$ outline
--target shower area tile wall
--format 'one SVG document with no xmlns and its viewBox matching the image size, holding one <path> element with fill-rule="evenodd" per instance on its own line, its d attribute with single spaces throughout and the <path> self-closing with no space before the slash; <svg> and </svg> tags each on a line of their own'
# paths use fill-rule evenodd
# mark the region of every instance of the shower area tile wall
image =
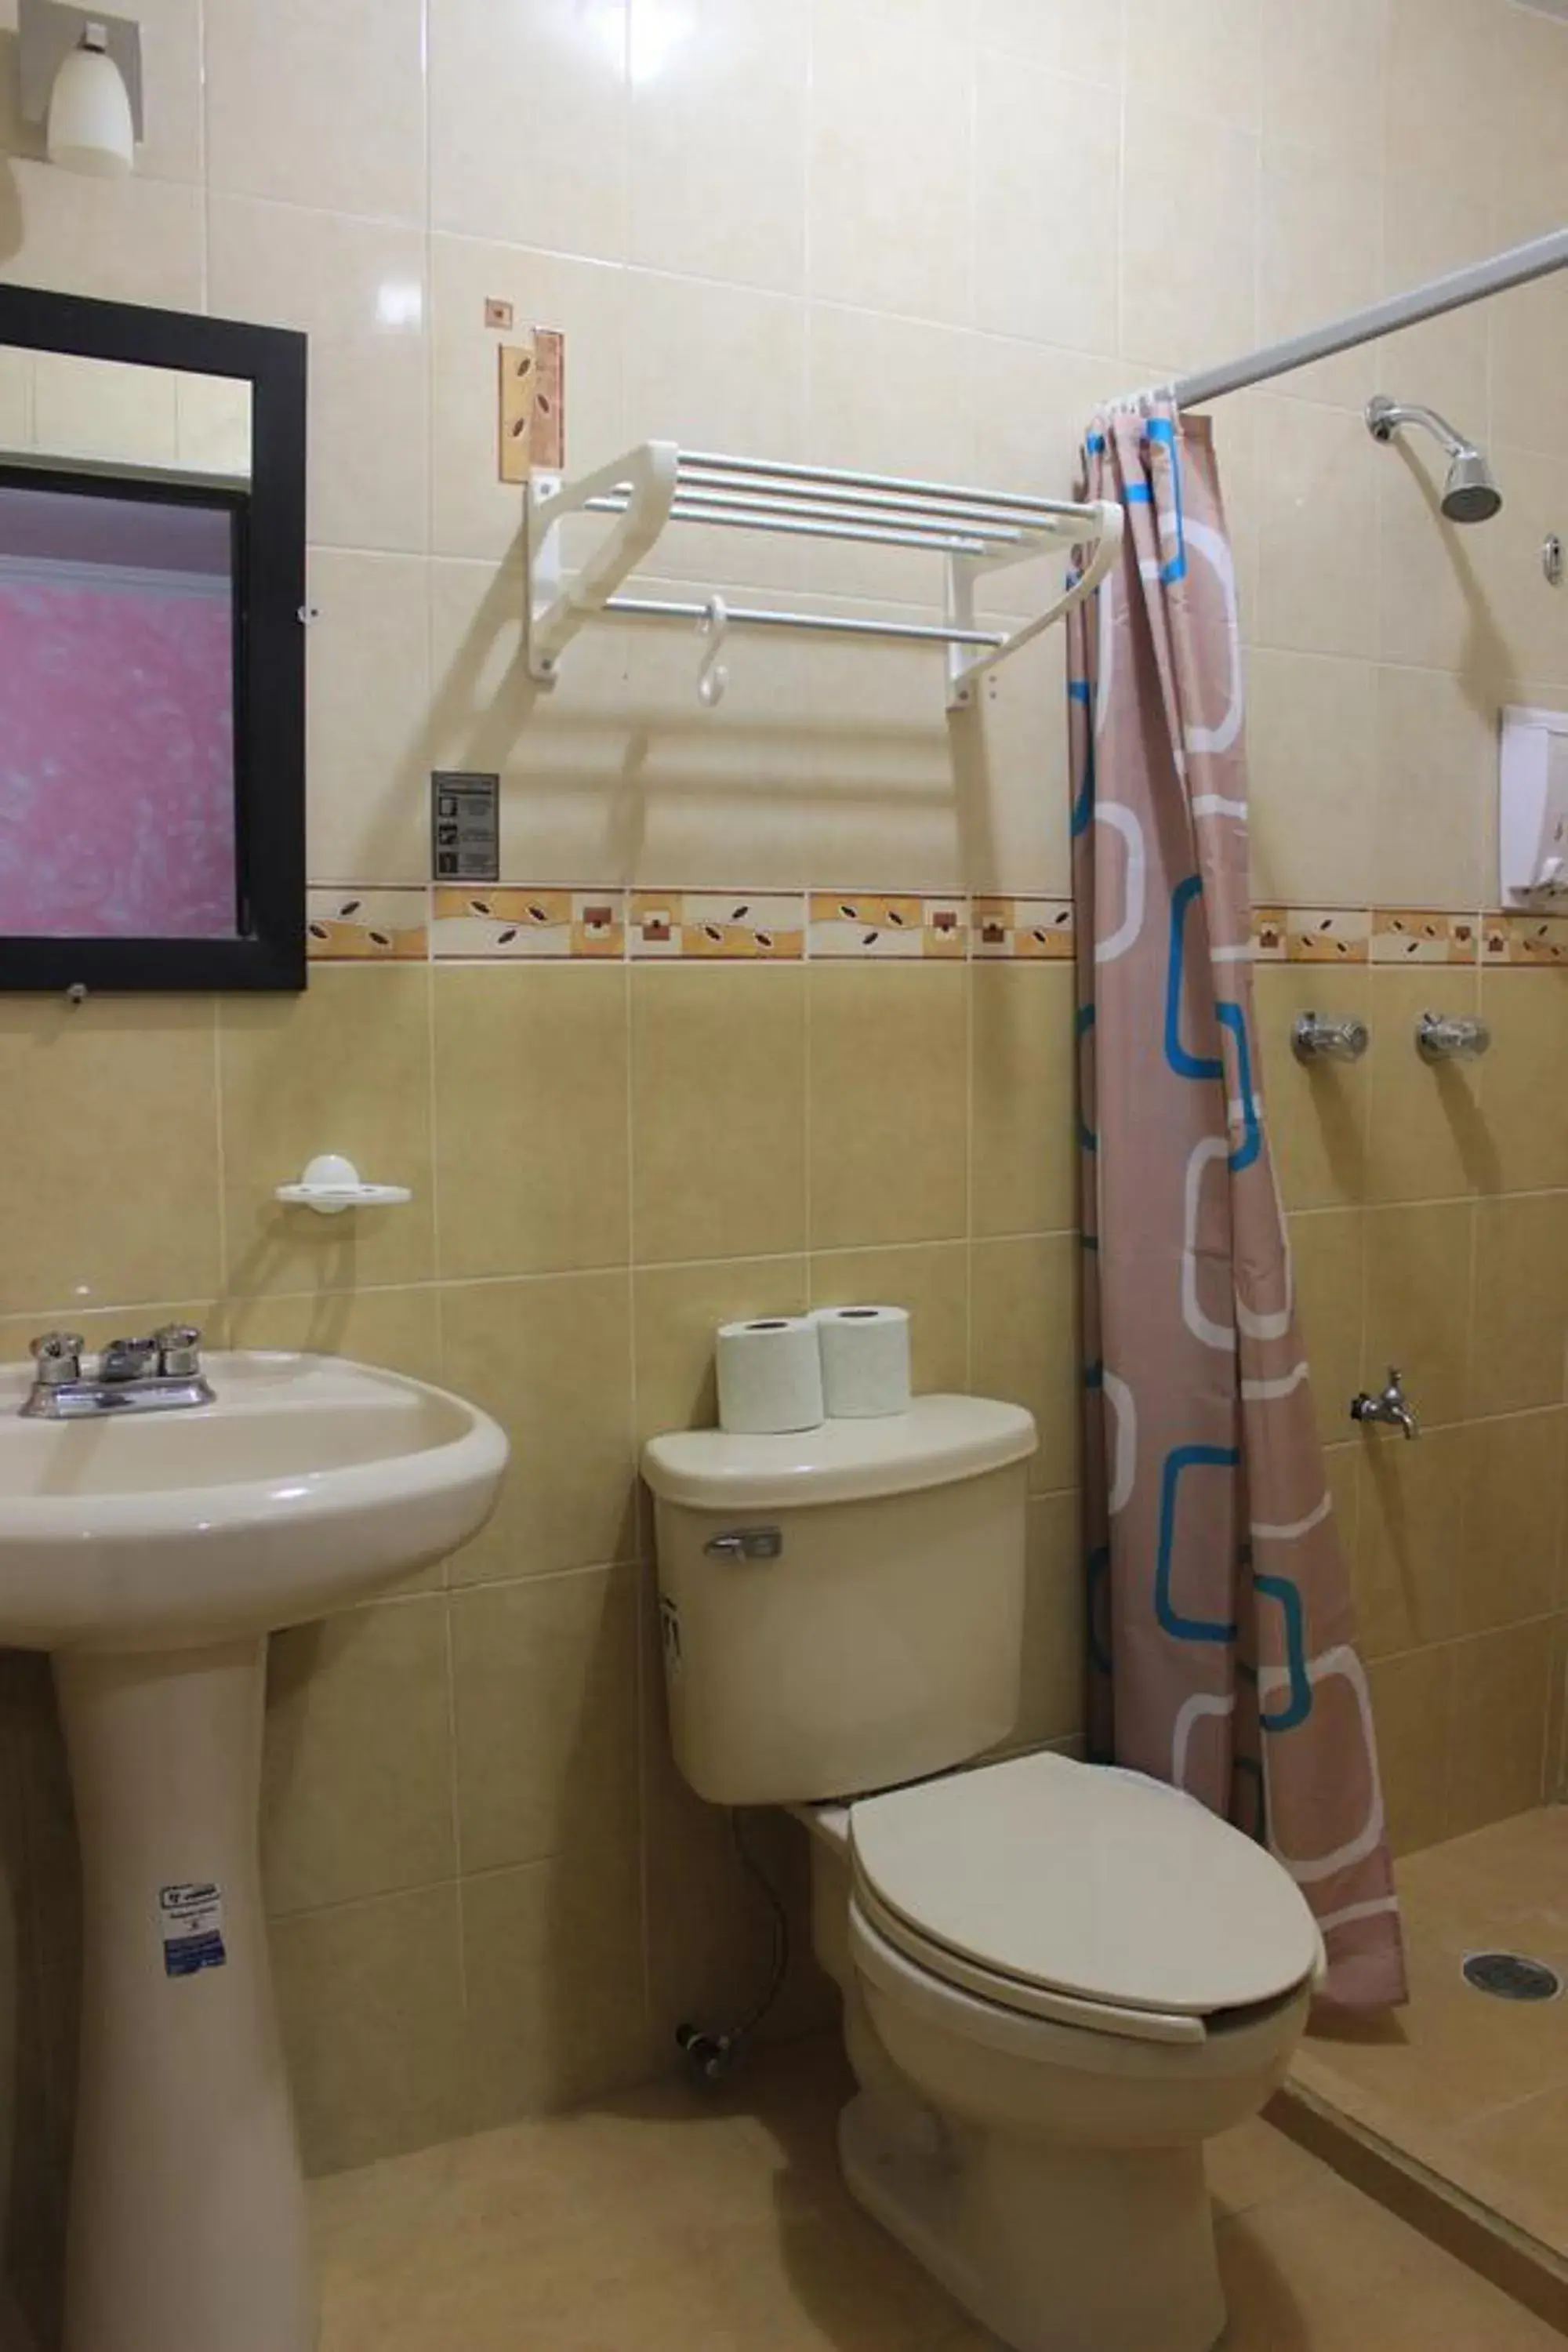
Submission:
<svg viewBox="0 0 1568 2352">
<path fill-rule="evenodd" d="M 302 1001 L 0 1002 L 0 1314 L 5 1356 L 65 1314 L 94 1333 L 177 1307 L 238 1344 L 329 1347 L 451 1381 L 507 1421 L 518 1465 L 492 1528 L 404 1592 L 274 1644 L 265 1836 L 277 1965 L 310 2163 L 326 2170 L 610 2089 L 665 2066 L 675 2021 L 744 2006 L 767 1950 L 721 1822 L 683 1793 L 667 1760 L 636 1443 L 654 1428 L 711 1416 L 707 1334 L 719 1318 L 871 1295 L 914 1308 L 918 1382 L 1020 1398 L 1041 1418 L 1023 1738 L 1072 1741 L 1079 1730 L 1070 920 L 1060 633 L 1044 637 L 950 723 L 937 657 L 909 647 L 742 642 L 721 709 L 700 707 L 693 636 L 605 625 L 584 635 L 544 698 L 519 667 L 521 495 L 496 481 L 497 303 L 567 338 L 568 465 L 582 470 L 643 437 L 1060 495 L 1093 401 L 1238 352 L 1561 222 L 1568 209 L 1568 25 L 1492 0 L 142 0 L 151 121 L 134 177 L 111 185 L 52 171 L 10 107 L 14 9 L 0 0 L 0 273 L 16 281 L 301 327 L 311 334 L 310 991 Z M 1568 286 L 1560 278 L 1321 365 L 1215 412 L 1242 579 L 1268 1083 L 1337 1497 L 1355 1569 L 1397 1841 L 1406 1849 L 1536 1803 L 1558 1770 L 1568 1313 L 1568 964 L 1499 915 L 1489 818 L 1498 703 L 1568 699 L 1568 606 L 1542 580 L 1539 542 L 1568 521 L 1558 404 L 1568 358 Z M 0 2193 L 12 2283 L 46 2336 L 71 2110 L 75 1858 L 46 1674 L 16 1655 L 0 1664 Z M 934 619 L 924 565 L 759 540 L 740 580 L 730 534 L 657 593 L 751 588 Z M 1484 530 L 1444 526 L 1426 447 L 1375 450 L 1359 412 L 1377 389 L 1435 402 L 1489 449 L 1508 503 Z M 435 766 L 500 771 L 502 874 L 489 896 L 428 892 L 427 774 Z M 325 1148 L 416 1190 L 416 1206 L 342 1238 L 279 1215 L 270 1188 Z M 1421 1445 L 1351 1443 L 1346 1401 L 1398 1361 L 1427 1426 Z M 1426 1007 L 1486 1013 L 1497 1043 L 1476 1070 L 1434 1074 L 1410 1042 Z M 1370 1020 L 1368 1062 L 1309 1076 L 1285 1045 L 1306 1006 Z M 94 1137 L 178 1134 L 155 1184 L 104 1163 Z M 821 2018 L 822 1988 L 800 1969 L 780 2030 Z"/>
</svg>

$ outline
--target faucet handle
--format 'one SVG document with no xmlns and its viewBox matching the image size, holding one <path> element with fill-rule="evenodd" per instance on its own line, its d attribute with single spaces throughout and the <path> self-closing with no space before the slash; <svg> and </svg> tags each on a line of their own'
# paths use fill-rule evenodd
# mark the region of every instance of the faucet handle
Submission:
<svg viewBox="0 0 1568 2352">
<path fill-rule="evenodd" d="M 173 1323 L 160 1328 L 152 1337 L 158 1352 L 158 1369 L 163 1375 L 187 1378 L 198 1375 L 201 1370 L 200 1351 L 203 1335 L 199 1328 L 189 1324 Z"/>
<path fill-rule="evenodd" d="M 56 1330 L 36 1337 L 30 1343 L 30 1351 L 35 1360 L 37 1382 L 43 1387 L 59 1386 L 80 1378 L 80 1360 L 85 1349 L 85 1341 L 81 1335 Z"/>
</svg>

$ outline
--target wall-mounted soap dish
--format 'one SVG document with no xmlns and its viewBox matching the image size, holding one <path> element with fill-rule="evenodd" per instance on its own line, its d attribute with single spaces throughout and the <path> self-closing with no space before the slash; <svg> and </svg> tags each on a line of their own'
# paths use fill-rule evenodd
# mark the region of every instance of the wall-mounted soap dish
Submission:
<svg viewBox="0 0 1568 2352">
<path fill-rule="evenodd" d="M 363 1181 L 353 1161 L 340 1155 L 325 1153 L 311 1160 L 298 1182 L 276 1187 L 275 1198 L 282 1203 L 307 1207 L 322 1215 L 335 1215 L 357 1208 L 390 1206 L 407 1203 L 414 1198 L 410 1188 Z"/>
</svg>

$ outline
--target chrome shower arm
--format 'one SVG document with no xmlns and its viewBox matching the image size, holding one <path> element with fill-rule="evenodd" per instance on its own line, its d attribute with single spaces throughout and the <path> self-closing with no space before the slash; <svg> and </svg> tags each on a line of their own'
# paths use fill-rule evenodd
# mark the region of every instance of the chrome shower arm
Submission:
<svg viewBox="0 0 1568 2352">
<path fill-rule="evenodd" d="M 1474 445 L 1466 439 L 1437 411 L 1420 404 L 1397 402 L 1385 395 L 1377 395 L 1367 404 L 1366 421 L 1374 438 L 1386 444 L 1399 428 L 1413 425 L 1426 430 L 1441 444 L 1451 457 L 1474 457 L 1480 454 Z"/>
</svg>

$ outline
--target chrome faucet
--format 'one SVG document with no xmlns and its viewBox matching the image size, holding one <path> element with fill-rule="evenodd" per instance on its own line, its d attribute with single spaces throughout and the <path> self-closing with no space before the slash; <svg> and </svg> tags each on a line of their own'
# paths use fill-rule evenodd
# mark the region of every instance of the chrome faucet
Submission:
<svg viewBox="0 0 1568 2352">
<path fill-rule="evenodd" d="M 33 1339 L 34 1382 L 20 1410 L 24 1417 L 72 1420 L 127 1412 L 142 1412 L 195 1407 L 215 1402 L 215 1393 L 202 1370 L 200 1352 L 202 1334 L 195 1326 L 171 1324 L 144 1338 L 112 1339 L 102 1349 L 95 1374 L 84 1372 L 85 1343 L 79 1335 L 56 1330 Z"/>
<path fill-rule="evenodd" d="M 1321 1058 L 1351 1062 L 1358 1061 L 1366 1052 L 1370 1035 L 1366 1024 L 1356 1018 L 1325 1016 L 1309 1009 L 1299 1014 L 1291 1031 L 1292 1048 L 1298 1059 L 1308 1062 Z"/>
<path fill-rule="evenodd" d="M 1386 1387 L 1376 1398 L 1363 1391 L 1352 1400 L 1350 1410 L 1352 1420 L 1363 1423 L 1384 1423 L 1400 1427 L 1407 1440 L 1413 1440 L 1421 1434 L 1419 1419 L 1403 1391 L 1401 1373 L 1397 1368 L 1390 1367 Z"/>
</svg>

